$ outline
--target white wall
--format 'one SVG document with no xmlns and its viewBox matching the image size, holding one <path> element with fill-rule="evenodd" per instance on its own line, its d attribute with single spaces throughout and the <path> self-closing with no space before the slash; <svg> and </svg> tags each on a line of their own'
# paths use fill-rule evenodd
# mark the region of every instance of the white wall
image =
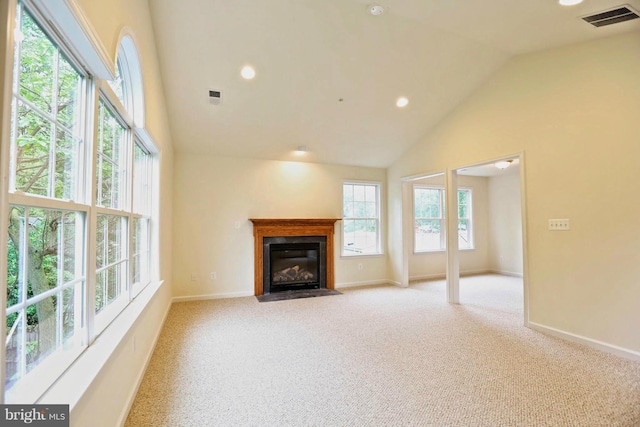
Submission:
<svg viewBox="0 0 640 427">
<path fill-rule="evenodd" d="M 342 180 L 381 181 L 384 207 L 386 173 L 384 169 L 305 163 L 232 158 L 176 153 L 174 188 L 174 294 L 181 297 L 200 296 L 218 297 L 254 294 L 254 252 L 253 229 L 249 218 L 342 218 Z M 335 231 L 335 287 L 384 281 L 387 277 L 386 256 L 347 258 L 340 257 L 341 238 L 340 225 L 337 221 Z M 210 272 L 216 272 L 216 280 L 210 280 Z M 363 264 L 363 270 L 356 269 L 358 262 Z M 196 274 L 197 280 L 191 281 L 191 274 Z"/>
<path fill-rule="evenodd" d="M 458 188 L 472 188 L 472 204 L 473 226 L 474 250 L 460 250 L 460 274 L 466 274 L 488 272 L 490 268 L 489 257 L 489 230 L 488 181 L 487 177 L 479 177 L 458 175 Z M 414 253 L 412 242 L 409 263 L 409 280 L 436 278 L 446 277 L 446 251 L 419 253 Z M 444 187 L 445 183 L 444 175 L 434 177 L 416 181 L 412 184 L 434 185 Z M 412 211 L 407 214 L 412 215 Z"/>
<path fill-rule="evenodd" d="M 521 205 L 521 199 L 519 169 L 518 165 L 513 165 L 501 174 L 488 178 L 489 218 L 489 268 L 494 272 L 511 275 L 523 276 L 522 228 Z"/>
<path fill-rule="evenodd" d="M 640 335 L 637 330 L 640 319 L 640 253 L 637 243 L 640 237 L 640 183 L 638 121 L 640 112 L 640 34 L 637 32 L 517 57 L 504 66 L 490 81 L 406 153 L 388 171 L 390 228 L 390 275 L 400 279 L 402 268 L 401 178 L 486 161 L 525 151 L 530 321 L 539 325 L 640 353 Z M 570 218 L 571 231 L 553 232 L 547 229 L 547 220 L 554 218 Z"/>
</svg>

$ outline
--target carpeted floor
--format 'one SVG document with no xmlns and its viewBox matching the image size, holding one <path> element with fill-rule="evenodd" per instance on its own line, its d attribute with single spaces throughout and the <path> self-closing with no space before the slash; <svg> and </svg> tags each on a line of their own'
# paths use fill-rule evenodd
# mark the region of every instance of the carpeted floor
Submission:
<svg viewBox="0 0 640 427">
<path fill-rule="evenodd" d="M 232 426 L 640 426 L 640 364 L 537 333 L 522 326 L 522 281 L 496 276 L 461 279 L 461 305 L 446 304 L 443 281 L 415 283 L 406 289 L 387 286 L 343 290 L 343 296 L 279 301 L 262 304 L 253 297 L 174 304 L 128 418 L 126 427 Z"/>
</svg>

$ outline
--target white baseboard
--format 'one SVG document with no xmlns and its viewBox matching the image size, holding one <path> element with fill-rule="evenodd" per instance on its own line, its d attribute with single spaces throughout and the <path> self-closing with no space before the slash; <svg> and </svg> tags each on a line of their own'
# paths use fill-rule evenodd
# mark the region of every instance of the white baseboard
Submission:
<svg viewBox="0 0 640 427">
<path fill-rule="evenodd" d="M 336 283 L 334 287 L 336 289 L 345 288 L 360 287 L 364 286 L 385 285 L 391 284 L 395 285 L 399 285 L 399 282 L 396 282 L 388 280 L 373 280 L 371 281 L 350 282 Z"/>
<path fill-rule="evenodd" d="M 470 270 L 460 271 L 460 275 L 461 277 L 478 275 L 487 274 L 491 273 L 491 270 L 485 269 L 480 269 L 476 270 Z"/>
<path fill-rule="evenodd" d="M 497 274 L 509 276 L 522 278 L 523 277 L 523 273 L 516 272 L 512 272 L 503 270 L 502 270 L 493 269 L 488 271 L 493 274 Z"/>
<path fill-rule="evenodd" d="M 221 299 L 234 298 L 241 297 L 254 296 L 254 291 L 243 291 L 241 292 L 224 293 L 216 294 L 209 294 L 189 296 L 181 296 L 173 297 L 172 302 L 174 303 L 178 302 L 195 301 L 202 300 Z"/>
<path fill-rule="evenodd" d="M 598 350 L 603 351 L 628 359 L 636 361 L 640 361 L 640 352 L 635 351 L 596 340 L 575 334 L 532 322 L 528 322 L 528 326 L 533 330 L 569 341 L 585 345 Z"/>
<path fill-rule="evenodd" d="M 425 280 L 427 280 L 445 279 L 447 274 L 442 273 L 438 273 L 436 274 L 423 275 L 415 276 L 411 276 L 409 277 L 409 281 Z"/>
<path fill-rule="evenodd" d="M 134 388 L 132 389 L 127 398 L 127 403 L 117 425 L 123 427 L 133 404 L 147 369 L 156 347 L 158 341 L 171 308 L 173 302 L 170 302 L 167 306 L 160 325 L 145 358 L 145 362 L 143 367 L 137 377 Z"/>
<path fill-rule="evenodd" d="M 408 279 L 411 281 L 422 280 L 427 280 L 446 279 L 446 273 L 438 273 L 434 274 L 416 276 L 412 276 Z M 476 270 L 469 270 L 461 271 L 460 274 L 461 277 L 468 276 L 479 275 L 483 274 L 494 273 L 494 270 L 482 269 Z"/>
</svg>

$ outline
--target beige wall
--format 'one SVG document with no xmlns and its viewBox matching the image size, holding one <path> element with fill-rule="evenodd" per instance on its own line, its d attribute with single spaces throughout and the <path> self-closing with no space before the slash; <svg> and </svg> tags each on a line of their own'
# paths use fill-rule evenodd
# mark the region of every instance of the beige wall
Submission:
<svg viewBox="0 0 640 427">
<path fill-rule="evenodd" d="M 640 148 L 637 123 L 640 114 L 640 33 L 629 34 L 518 57 L 512 60 L 473 96 L 406 153 L 388 170 L 390 227 L 390 271 L 394 278 L 400 278 L 402 269 L 401 206 L 401 177 L 477 163 L 525 151 L 528 242 L 530 322 L 640 353 L 640 334 L 636 331 L 640 320 L 640 253 L 637 242 L 640 235 L 640 170 L 638 163 Z M 570 218 L 571 231 L 555 232 L 547 230 L 547 221 L 552 218 Z"/>
<path fill-rule="evenodd" d="M 489 220 L 489 266 L 491 271 L 511 275 L 522 276 L 523 270 L 521 199 L 519 167 L 515 165 L 505 170 L 503 174 L 488 178 Z"/>
<path fill-rule="evenodd" d="M 386 174 L 384 169 L 352 167 L 320 164 L 226 158 L 178 153 L 175 159 L 174 202 L 174 294 L 183 297 L 202 295 L 216 297 L 254 294 L 253 228 L 249 218 L 287 218 L 342 217 L 342 180 L 377 181 L 383 183 L 383 196 L 384 200 Z M 386 278 L 386 257 L 340 258 L 339 249 L 341 244 L 340 225 L 339 221 L 336 225 L 335 279 L 337 287 L 361 282 L 368 283 Z M 217 278 L 210 280 L 210 272 L 216 272 Z M 357 269 L 358 262 L 363 264 L 362 271 Z M 195 281 L 190 280 L 193 273 L 197 276 Z"/>
<path fill-rule="evenodd" d="M 490 269 L 489 256 L 489 230 L 488 181 L 486 177 L 460 176 L 458 178 L 458 188 L 472 188 L 473 237 L 474 241 L 474 250 L 460 250 L 460 274 L 468 274 L 486 272 Z M 442 251 L 437 252 L 413 253 L 413 243 L 412 241 L 409 262 L 409 280 L 445 277 L 446 271 L 446 252 Z M 445 183 L 444 175 L 416 181 L 412 184 L 434 185 L 444 187 Z"/>
</svg>

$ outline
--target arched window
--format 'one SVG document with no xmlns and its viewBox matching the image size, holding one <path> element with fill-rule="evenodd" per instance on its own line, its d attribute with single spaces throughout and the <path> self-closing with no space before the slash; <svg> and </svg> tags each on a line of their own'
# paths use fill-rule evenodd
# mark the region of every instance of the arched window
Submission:
<svg viewBox="0 0 640 427">
<path fill-rule="evenodd" d="M 116 78 L 108 83 L 133 121 L 136 128 L 144 128 L 144 100 L 141 69 L 137 52 L 133 38 L 127 34 L 122 37 L 119 48 L 116 64 Z"/>
<path fill-rule="evenodd" d="M 95 302 L 96 326 L 99 330 L 106 326 L 128 301 L 136 295 L 150 282 L 151 186 L 154 147 L 142 127 L 144 123 L 144 105 L 141 70 L 133 39 L 130 35 L 125 35 L 121 41 L 116 62 L 116 78 L 104 85 L 100 94 L 98 122 L 98 138 L 96 146 L 96 190 L 95 203 L 99 208 L 96 214 L 96 261 Z"/>
</svg>

